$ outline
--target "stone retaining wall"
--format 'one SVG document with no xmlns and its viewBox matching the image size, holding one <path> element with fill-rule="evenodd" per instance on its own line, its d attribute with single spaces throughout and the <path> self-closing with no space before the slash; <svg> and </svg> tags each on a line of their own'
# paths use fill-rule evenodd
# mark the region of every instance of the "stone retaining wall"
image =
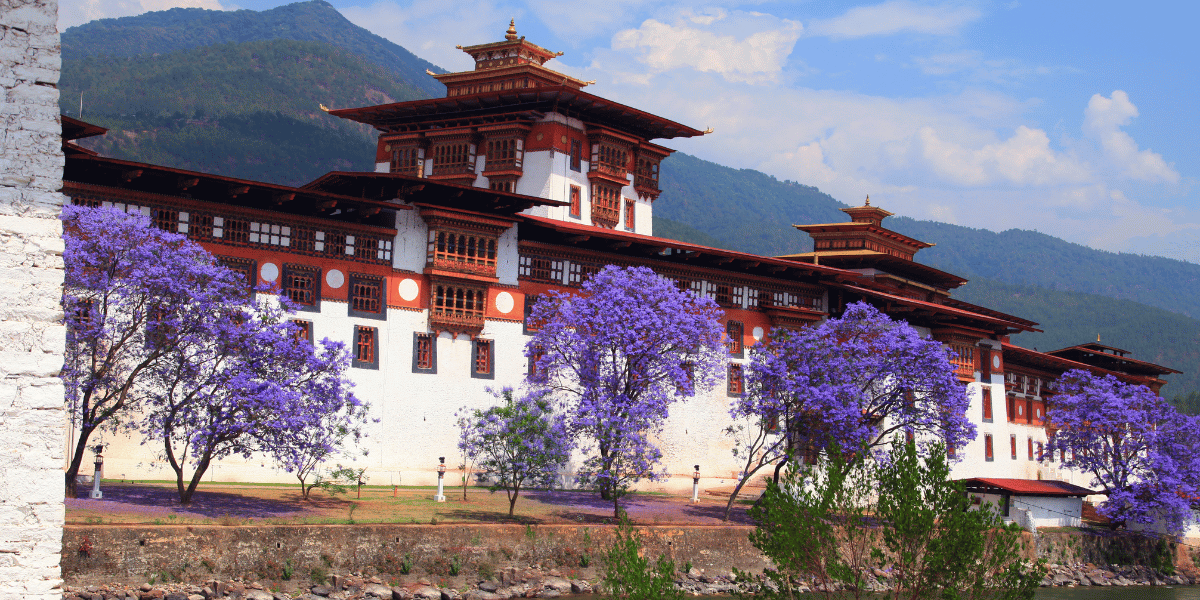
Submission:
<svg viewBox="0 0 1200 600">
<path fill-rule="evenodd" d="M 59 563 L 64 515 L 62 466 L 65 425 L 62 384 L 58 377 L 62 366 L 65 335 L 60 304 L 63 278 L 60 214 L 63 163 L 57 89 L 60 58 L 56 0 L 0 0 L 0 166 L 0 599 L 61 598 Z"/>
<path fill-rule="evenodd" d="M 120 582 L 141 583 L 148 579 L 198 581 L 224 577 L 278 580 L 285 571 L 297 578 L 313 573 L 401 574 L 407 562 L 412 575 L 449 576 L 452 570 L 462 576 L 472 577 L 514 566 L 538 565 L 585 577 L 593 575 L 602 548 L 612 543 L 613 526 L 536 525 L 381 525 L 260 526 L 67 526 L 64 534 L 62 560 L 64 578 L 71 583 Z M 689 563 L 695 568 L 727 572 L 734 568 L 759 571 L 768 564 L 747 539 L 750 526 L 677 527 L 640 527 L 648 555 L 666 554 L 681 567 Z"/>
</svg>

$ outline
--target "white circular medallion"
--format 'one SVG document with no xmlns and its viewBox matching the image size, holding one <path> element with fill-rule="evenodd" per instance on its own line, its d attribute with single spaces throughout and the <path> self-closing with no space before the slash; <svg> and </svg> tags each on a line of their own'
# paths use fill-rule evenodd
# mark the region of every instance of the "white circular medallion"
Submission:
<svg viewBox="0 0 1200 600">
<path fill-rule="evenodd" d="M 398 290 L 401 298 L 405 301 L 410 302 L 416 299 L 419 293 L 419 284 L 414 280 L 410 278 L 407 278 L 400 281 Z"/>
<path fill-rule="evenodd" d="M 269 282 L 274 281 L 278 278 L 279 270 L 275 264 L 268 262 L 262 265 L 260 269 L 260 275 L 263 280 Z"/>
<path fill-rule="evenodd" d="M 999 369 L 1001 365 L 1001 360 L 999 356 L 997 355 L 993 355 L 992 360 L 993 368 L 995 369 Z"/>
<path fill-rule="evenodd" d="M 497 296 L 495 302 L 495 306 L 498 311 L 503 314 L 508 314 L 514 309 L 514 300 L 512 295 L 507 292 L 500 292 Z"/>
<path fill-rule="evenodd" d="M 330 288 L 337 289 L 341 287 L 345 282 L 345 276 L 340 270 L 332 269 L 327 272 L 325 280 L 327 284 Z"/>
<path fill-rule="evenodd" d="M 764 331 L 762 327 L 754 327 L 752 331 L 752 337 L 757 341 L 761 341 L 764 335 Z"/>
</svg>

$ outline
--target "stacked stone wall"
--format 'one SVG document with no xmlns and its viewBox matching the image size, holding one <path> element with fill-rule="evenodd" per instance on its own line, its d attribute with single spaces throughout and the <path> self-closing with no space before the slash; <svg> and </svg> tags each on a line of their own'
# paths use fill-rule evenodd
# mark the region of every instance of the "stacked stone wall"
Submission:
<svg viewBox="0 0 1200 600">
<path fill-rule="evenodd" d="M 60 556 L 64 515 L 63 480 L 65 416 L 62 384 L 58 376 L 62 366 L 65 334 L 60 303 L 63 281 L 60 212 L 63 162 L 57 83 L 61 65 L 56 0 L 0 0 L 0 124 L 0 332 L 0 599 L 61 598 Z"/>
</svg>

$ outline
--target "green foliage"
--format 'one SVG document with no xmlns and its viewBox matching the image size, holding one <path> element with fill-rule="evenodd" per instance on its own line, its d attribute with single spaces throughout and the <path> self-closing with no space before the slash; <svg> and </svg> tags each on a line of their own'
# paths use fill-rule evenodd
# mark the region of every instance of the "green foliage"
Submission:
<svg viewBox="0 0 1200 600">
<path fill-rule="evenodd" d="M 288 40 L 322 42 L 363 57 L 386 71 L 389 79 L 420 91 L 420 98 L 444 95 L 444 86 L 424 73 L 426 69 L 443 74 L 445 70 L 417 57 L 404 48 L 351 23 L 329 3 L 319 0 L 295 3 L 263 11 L 240 10 L 230 11 L 179 8 L 116 19 L 103 19 L 70 28 L 61 34 L 64 63 L 93 56 L 125 57 L 159 55 L 200 47 L 265 40 Z"/>
<path fill-rule="evenodd" d="M 684 594 L 674 584 L 675 563 L 661 554 L 653 564 L 648 558 L 642 556 L 642 540 L 626 514 L 622 511 L 616 531 L 616 538 L 603 557 L 603 585 L 607 598 L 626 600 L 682 600 Z"/>
<path fill-rule="evenodd" d="M 356 469 L 349 467 L 344 467 L 339 463 L 334 470 L 327 475 L 318 475 L 316 486 L 321 488 L 326 493 L 332 495 L 346 494 L 351 487 L 357 488 L 359 497 L 361 497 L 361 486 L 366 484 L 369 477 L 365 476 L 366 468 Z M 351 518 L 354 509 L 351 509 Z M 353 508 L 358 505 L 352 504 Z"/>
<path fill-rule="evenodd" d="M 767 582 L 753 591 L 757 597 L 795 599 L 800 581 L 810 582 L 814 590 L 829 596 L 862 597 L 866 592 L 866 574 L 872 569 L 888 569 L 895 575 L 893 597 L 910 599 L 1031 598 L 1046 569 L 1042 562 L 1029 566 L 1020 561 L 1021 537 L 1019 528 L 1008 526 L 988 507 L 974 511 L 961 485 L 947 480 L 949 469 L 943 448 L 935 447 L 926 459 L 919 458 L 915 445 L 902 444 L 876 466 L 859 460 L 847 464 L 836 449 L 815 468 L 799 469 L 785 476 L 778 485 L 771 481 L 759 504 L 750 510 L 758 528 L 750 535 L 751 542 L 773 561 L 777 570 L 765 572 Z"/>
</svg>

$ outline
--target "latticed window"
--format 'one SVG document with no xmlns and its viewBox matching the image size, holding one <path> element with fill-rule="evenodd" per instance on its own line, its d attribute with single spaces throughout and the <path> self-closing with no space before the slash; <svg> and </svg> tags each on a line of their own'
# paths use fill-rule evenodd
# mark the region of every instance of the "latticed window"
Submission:
<svg viewBox="0 0 1200 600">
<path fill-rule="evenodd" d="M 307 253 L 311 253 L 315 251 L 315 231 L 308 228 L 299 227 L 292 229 L 291 246 L 296 251 Z"/>
<path fill-rule="evenodd" d="M 635 209 L 636 205 L 633 199 L 624 199 L 625 215 L 625 228 L 632 231 L 635 227 Z"/>
<path fill-rule="evenodd" d="M 434 369 L 435 345 L 435 339 L 430 333 L 416 333 L 414 336 L 414 358 L 413 365 L 414 371 L 429 371 Z"/>
<path fill-rule="evenodd" d="M 323 238 L 324 250 L 326 254 L 342 257 L 346 255 L 347 235 L 337 232 L 325 232 Z"/>
<path fill-rule="evenodd" d="M 511 193 L 515 192 L 515 181 L 511 180 L 497 180 L 493 181 L 489 181 L 489 190 Z"/>
<path fill-rule="evenodd" d="M 629 153 L 624 149 L 605 143 L 593 144 L 591 170 L 597 170 L 616 175 L 624 178 L 627 171 Z"/>
<path fill-rule="evenodd" d="M 522 255 L 519 260 L 519 277 L 529 280 L 561 284 L 565 265 L 564 261 L 538 256 Z"/>
<path fill-rule="evenodd" d="M 956 374 L 960 377 L 973 378 L 975 369 L 974 346 L 966 344 L 950 344 L 948 349 L 956 355 L 949 360 L 955 366 Z"/>
<path fill-rule="evenodd" d="M 451 174 L 465 172 L 471 170 L 470 157 L 470 144 L 466 142 L 453 143 L 438 145 L 433 148 L 433 174 Z"/>
<path fill-rule="evenodd" d="M 495 269 L 496 259 L 497 238 L 480 234 L 441 230 L 431 230 L 428 256 L 431 262 L 435 264 L 440 261 L 450 261 L 483 266 Z"/>
<path fill-rule="evenodd" d="M 290 300 L 302 307 L 314 307 L 319 299 L 319 270 L 307 267 L 291 265 L 285 265 L 283 277 L 283 290 Z"/>
<path fill-rule="evenodd" d="M 189 223 L 188 234 L 191 239 L 205 239 L 213 237 L 214 227 L 214 217 L 210 215 L 193 214 L 189 215 Z"/>
<path fill-rule="evenodd" d="M 179 231 L 179 211 L 160 208 L 154 208 L 152 211 L 152 221 L 154 226 L 167 232 L 176 233 Z"/>
<path fill-rule="evenodd" d="M 583 263 L 573 262 L 570 266 L 569 285 L 574 286 L 582 285 L 582 283 L 600 270 L 600 265 L 589 263 Z"/>
<path fill-rule="evenodd" d="M 393 148 L 391 158 L 391 164 L 390 168 L 391 172 L 412 175 L 418 175 L 419 159 L 419 149 L 413 145 L 408 147 L 403 147 Z"/>
<path fill-rule="evenodd" d="M 486 295 L 483 290 L 457 286 L 440 284 L 433 287 L 432 295 L 432 312 L 438 315 L 458 317 L 483 317 L 485 309 L 485 301 Z"/>
<path fill-rule="evenodd" d="M 350 307 L 352 311 L 360 312 L 382 314 L 382 295 L 383 283 L 381 279 L 356 275 L 351 277 L 350 296 Z"/>
<path fill-rule="evenodd" d="M 291 322 L 296 328 L 294 332 L 296 339 L 307 342 L 311 344 L 313 342 L 312 329 L 312 321 L 298 320 L 293 319 Z"/>
<path fill-rule="evenodd" d="M 645 158 L 638 158 L 635 174 L 635 185 L 639 187 L 644 187 L 654 189 L 658 189 L 659 162 Z"/>
<path fill-rule="evenodd" d="M 581 187 L 572 185 L 570 188 L 569 200 L 570 198 L 570 216 L 577 218 L 581 217 Z"/>
<path fill-rule="evenodd" d="M 595 225 L 613 229 L 618 223 L 621 198 L 619 187 L 595 184 L 592 190 L 592 220 Z"/>
<path fill-rule="evenodd" d="M 355 326 L 355 366 L 362 367 L 362 366 L 373 365 L 377 363 L 377 329 L 373 327 L 359 326 Z"/>
<path fill-rule="evenodd" d="M 731 363 L 728 369 L 728 378 L 727 391 L 729 395 L 742 395 L 744 387 L 743 369 L 741 364 Z"/>
<path fill-rule="evenodd" d="M 743 323 L 736 321 L 729 321 L 727 324 L 726 335 L 727 333 L 727 347 L 730 354 L 739 356 L 743 354 L 744 348 L 743 344 L 744 336 L 744 327 Z"/>
<path fill-rule="evenodd" d="M 490 378 L 493 374 L 494 349 L 492 340 L 476 339 L 473 345 L 473 365 L 472 376 Z"/>
<path fill-rule="evenodd" d="M 257 280 L 256 273 L 256 261 L 248 259 L 232 257 L 218 257 L 218 263 L 223 266 L 238 274 L 244 283 L 243 294 L 248 297 L 253 290 Z"/>
<path fill-rule="evenodd" d="M 714 301 L 719 305 L 724 306 L 729 306 L 732 304 L 731 287 L 727 284 L 715 284 L 715 293 L 713 297 Z"/>
<path fill-rule="evenodd" d="M 225 218 L 223 222 L 223 239 L 230 243 L 237 243 L 242 244 L 249 243 L 250 229 L 250 224 L 249 220 L 239 219 Z"/>
<path fill-rule="evenodd" d="M 514 166 L 518 155 L 517 139 L 509 138 L 511 139 L 500 139 L 488 140 L 487 145 L 487 169 L 495 169 Z"/>
</svg>

